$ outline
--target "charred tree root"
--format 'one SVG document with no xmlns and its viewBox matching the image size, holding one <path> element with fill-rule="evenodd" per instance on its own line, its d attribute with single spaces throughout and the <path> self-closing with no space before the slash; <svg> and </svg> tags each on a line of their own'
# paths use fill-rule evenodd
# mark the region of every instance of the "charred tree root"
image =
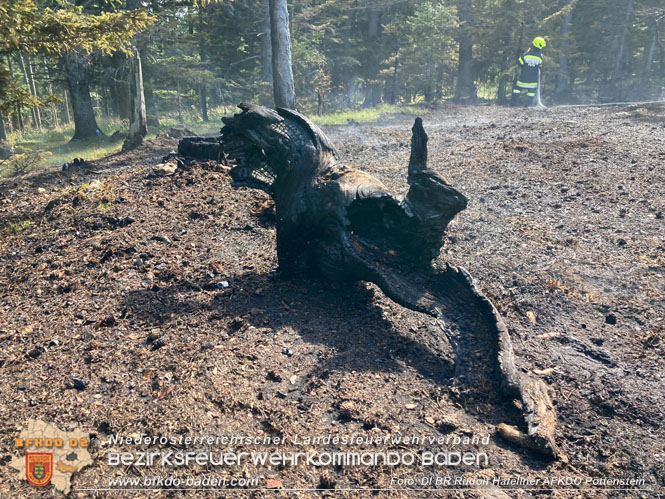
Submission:
<svg viewBox="0 0 665 499">
<path fill-rule="evenodd" d="M 493 304 L 481 293 L 465 270 L 448 265 L 444 270 L 434 269 L 432 262 L 439 254 L 446 227 L 455 215 L 466 208 L 467 200 L 438 173 L 427 166 L 427 137 L 419 117 L 414 123 L 407 180 L 410 187 L 404 200 L 397 200 L 375 177 L 337 164 L 338 153 L 324 133 L 303 115 L 288 109 L 273 110 L 250 104 L 240 104 L 241 112 L 230 118 L 224 118 L 221 138 L 186 137 L 179 144 L 180 155 L 202 160 L 229 158 L 235 165 L 229 172 L 235 186 L 246 186 L 265 190 L 275 201 L 278 259 L 280 267 L 287 272 L 308 272 L 334 279 L 344 276 L 376 283 L 388 297 L 410 309 L 430 314 L 439 320 L 455 351 L 456 377 L 483 390 L 499 391 L 503 398 L 521 401 L 526 434 L 502 424 L 496 431 L 511 441 L 553 457 L 561 457 L 555 443 L 556 415 L 549 387 L 542 382 L 518 371 L 508 330 Z"/>
<path fill-rule="evenodd" d="M 462 274 L 467 282 L 471 292 L 476 298 L 479 311 L 487 321 L 489 337 L 484 339 L 491 349 L 487 354 L 494 363 L 495 374 L 502 394 L 508 400 L 520 400 L 527 431 L 525 436 L 517 430 L 507 431 L 508 425 L 498 425 L 497 432 L 505 438 L 517 444 L 555 458 L 562 457 L 555 442 L 556 422 L 556 414 L 553 401 L 553 390 L 542 381 L 519 371 L 515 365 L 515 356 L 507 327 L 494 306 L 485 295 L 483 295 L 473 282 L 470 275 L 463 268 L 455 269 L 449 266 L 449 270 L 456 270 Z M 464 336 L 464 344 L 459 341 L 463 338 L 451 338 L 456 354 L 456 369 L 463 370 L 468 359 L 462 357 L 469 354 L 467 346 L 472 343 L 472 339 Z M 510 438 L 519 434 L 521 438 Z M 477 325 L 475 329 L 471 334 L 479 330 Z"/>
</svg>

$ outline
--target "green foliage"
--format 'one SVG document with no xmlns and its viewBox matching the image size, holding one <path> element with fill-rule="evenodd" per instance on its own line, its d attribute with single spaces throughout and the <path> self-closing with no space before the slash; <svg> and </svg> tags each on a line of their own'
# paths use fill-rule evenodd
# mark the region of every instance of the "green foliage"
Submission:
<svg viewBox="0 0 665 499">
<path fill-rule="evenodd" d="M 58 166 L 70 161 L 76 157 L 82 157 L 88 160 L 95 160 L 119 151 L 121 146 L 121 142 L 112 142 L 109 137 L 91 141 L 78 141 L 74 143 L 69 142 L 74 132 L 72 124 L 48 130 L 27 130 L 23 133 L 14 133 L 8 137 L 7 143 L 18 153 L 0 164 L 0 178 L 29 172 L 52 166 Z M 101 119 L 99 124 L 103 128 L 109 130 L 122 129 L 126 130 L 126 123 L 116 120 Z M 17 160 L 21 163 L 17 171 L 14 165 Z"/>
<path fill-rule="evenodd" d="M 297 109 L 309 114 L 321 114 L 320 123 L 340 123 L 378 119 L 377 105 L 443 102 L 454 95 L 477 95 L 479 99 L 500 100 L 508 97 L 517 68 L 516 60 L 535 36 L 545 36 L 548 43 L 544 52 L 543 97 L 551 102 L 659 98 L 665 91 L 665 8 L 660 0 L 633 0 L 633 10 L 625 0 L 409 0 L 288 0 Z M 106 132 L 105 123 L 129 118 L 129 64 L 125 54 L 131 41 L 141 52 L 147 112 L 167 125 L 183 121 L 196 132 L 215 133 L 219 128 L 219 108 L 227 112 L 241 100 L 272 105 L 272 85 L 268 75 L 271 64 L 265 53 L 267 0 L 199 1 L 164 0 L 129 3 L 149 9 L 126 10 L 126 0 L 0 0 L 0 114 L 11 143 L 18 129 L 25 129 L 23 142 L 31 144 L 25 149 L 44 149 L 54 153 L 41 164 L 67 162 L 78 149 L 63 145 L 70 128 L 54 128 L 67 120 L 67 86 L 60 56 L 69 50 L 85 51 L 86 71 L 95 116 Z M 471 39 L 471 77 L 474 92 L 456 92 L 460 79 L 460 40 Z M 118 144 L 102 141 L 85 145 L 86 159 L 117 150 Z M 51 128 L 50 134 L 33 131 L 40 126 Z M 204 102 L 210 122 L 202 120 Z M 37 135 L 43 144 L 30 142 Z M 623 53 L 618 54 L 624 32 Z"/>
<path fill-rule="evenodd" d="M 88 52 L 98 51 L 109 55 L 118 50 L 128 50 L 131 39 L 155 20 L 143 10 L 138 10 L 118 13 L 114 12 L 105 12 L 95 15 L 83 13 L 83 8 L 64 1 L 52 3 L 43 9 L 42 4 L 34 0 L 5 0 L 0 5 L 0 50 L 6 51 L 21 50 L 34 53 L 38 51 L 61 54 L 76 48 L 82 49 Z"/>
<path fill-rule="evenodd" d="M 31 220 L 21 220 L 14 222 L 15 221 L 9 222 L 8 226 L 5 228 L 6 232 L 10 234 L 14 234 L 20 232 L 29 228 L 36 224 Z"/>
<path fill-rule="evenodd" d="M 0 178 L 26 173 L 47 167 L 58 166 L 70 161 L 74 158 L 81 157 L 87 160 L 96 160 L 120 151 L 121 142 L 113 142 L 108 136 L 98 140 L 69 142 L 74 132 L 73 124 L 50 130 L 29 130 L 22 134 L 13 134 L 8 139 L 8 145 L 19 152 L 6 161 L 0 161 Z M 209 110 L 210 121 L 206 122 L 202 121 L 197 113 L 190 113 L 185 116 L 184 126 L 193 132 L 199 134 L 211 134 L 218 133 L 221 127 L 221 117 L 230 115 L 235 112 L 235 108 L 231 106 L 213 108 Z M 128 129 L 127 123 L 116 119 L 99 119 L 99 125 L 106 130 L 119 130 L 123 134 L 127 133 Z M 151 129 L 148 139 L 152 138 L 173 126 L 179 125 L 177 116 L 168 116 L 161 119 L 160 127 Z"/>
<path fill-rule="evenodd" d="M 394 114 L 423 115 L 430 111 L 420 106 L 412 105 L 397 105 L 383 104 L 375 108 L 366 108 L 358 110 L 353 110 L 341 111 L 320 115 L 314 115 L 310 117 L 314 122 L 320 125 L 346 125 L 356 123 L 378 122 L 384 115 Z"/>
<path fill-rule="evenodd" d="M 409 100 L 417 95 L 424 95 L 428 102 L 440 98 L 443 94 L 442 87 L 445 83 L 447 91 L 451 89 L 453 84 L 456 43 L 455 37 L 457 25 L 456 8 L 435 0 L 419 4 L 413 14 L 404 18 L 397 18 L 387 27 L 387 31 L 402 40 L 399 50 L 386 61 L 389 68 L 383 72 L 386 77 L 390 77 L 396 62 L 398 66 L 399 78 L 398 95 Z"/>
<path fill-rule="evenodd" d="M 35 151 L 30 151 L 14 154 L 8 159 L 0 162 L 0 176 L 15 176 L 22 175 L 37 168 L 50 154 L 49 152 L 40 150 L 33 150 Z"/>
<path fill-rule="evenodd" d="M 292 41 L 292 55 L 293 61 L 294 79 L 296 83 L 296 94 L 303 99 L 313 98 L 317 92 L 329 92 L 331 80 L 328 64 L 328 60 L 320 49 L 324 36 L 324 32 L 319 31 L 317 32 L 295 32 Z"/>
<path fill-rule="evenodd" d="M 44 53 L 61 55 L 74 50 L 82 50 L 89 53 L 96 51 L 107 55 L 119 51 L 129 53 L 131 39 L 155 20 L 143 10 L 119 12 L 104 12 L 94 15 L 83 12 L 83 7 L 73 5 L 65 0 L 37 2 L 36 0 L 4 0 L 0 5 L 0 51 L 9 53 L 17 51 L 28 53 Z M 22 108 L 33 106 L 40 107 L 46 104 L 57 102 L 54 98 L 40 99 L 22 86 L 3 66 L 0 70 L 0 113 L 20 112 Z"/>
<path fill-rule="evenodd" d="M 103 213 L 104 213 L 110 210 L 114 207 L 114 203 L 112 202 L 101 202 L 98 206 L 99 211 Z"/>
<path fill-rule="evenodd" d="M 31 107 L 43 107 L 49 104 L 62 102 L 62 97 L 57 95 L 50 94 L 43 98 L 38 97 L 34 95 L 29 91 L 28 87 L 23 84 L 18 77 L 7 75 L 3 89 L 0 92 L 0 113 L 8 116 Z"/>
<path fill-rule="evenodd" d="M 40 99 L 32 95 L 26 86 L 23 85 L 17 77 L 12 77 L 7 79 L 4 88 L 4 95 L 0 95 L 3 99 L 0 99 L 0 111 L 4 114 L 8 114 L 11 112 L 17 111 L 30 106 L 41 106 L 45 103 Z"/>
</svg>

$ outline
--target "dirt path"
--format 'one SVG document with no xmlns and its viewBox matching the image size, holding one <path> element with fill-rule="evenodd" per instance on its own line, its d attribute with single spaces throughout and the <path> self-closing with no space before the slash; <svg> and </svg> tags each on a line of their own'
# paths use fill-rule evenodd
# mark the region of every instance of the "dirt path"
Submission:
<svg viewBox="0 0 665 499">
<path fill-rule="evenodd" d="M 95 434 L 91 452 L 97 463 L 74 478 L 74 488 L 103 487 L 112 476 L 159 475 L 165 470 L 106 466 L 110 434 L 284 436 L 287 445 L 215 445 L 213 450 L 356 451 L 361 445 L 302 444 L 303 437 L 334 435 L 382 438 L 399 436 L 446 437 L 490 436 L 489 444 L 385 443 L 365 448 L 411 453 L 465 451 L 488 454 L 488 466 L 253 466 L 210 469 L 195 466 L 166 471 L 179 476 L 210 474 L 219 476 L 278 480 L 284 488 L 337 488 L 340 495 L 356 496 L 350 489 L 389 489 L 376 494 L 403 496 L 397 477 L 537 478 L 546 476 L 643 479 L 646 491 L 630 495 L 650 498 L 665 487 L 665 432 L 662 427 L 665 398 L 665 198 L 661 192 L 665 177 L 665 107 L 515 110 L 489 107 L 441 109 L 423 117 L 430 137 L 430 164 L 471 200 L 452 226 L 441 258 L 465 267 L 506 318 L 520 367 L 543 377 L 558 393 L 559 442 L 570 463 L 551 462 L 497 438 L 493 427 L 500 422 L 519 423 L 519 411 L 491 400 L 479 400 L 455 382 L 450 347 L 433 320 L 395 305 L 372 286 L 336 286 L 309 280 L 285 280 L 276 272 L 275 239 L 266 197 L 260 192 L 231 189 L 223 169 L 201 164 L 171 176 L 158 176 L 152 169 L 176 142 L 164 138 L 135 153 L 108 159 L 67 175 L 54 171 L 17 183 L 0 183 L 0 402 L 0 497 L 36 494 L 36 489 L 9 476 L 8 464 L 19 427 L 29 418 L 49 419 L 64 429 L 79 426 Z M 348 162 L 374 174 L 395 192 L 405 193 L 411 117 L 393 117 L 385 123 L 326 128 Z M 579 497 L 625 496 L 625 492 L 580 490 Z M 491 494 L 490 492 L 437 492 L 442 496 Z M 85 390 L 73 389 L 71 375 L 85 381 Z M 509 491 L 510 496 L 531 497 L 532 491 Z M 126 496 L 153 495 L 134 491 Z"/>
</svg>

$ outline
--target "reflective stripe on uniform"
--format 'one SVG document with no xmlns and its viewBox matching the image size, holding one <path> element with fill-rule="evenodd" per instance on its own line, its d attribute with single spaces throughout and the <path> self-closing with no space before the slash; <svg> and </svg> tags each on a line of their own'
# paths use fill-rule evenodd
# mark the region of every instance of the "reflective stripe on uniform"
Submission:
<svg viewBox="0 0 665 499">
<path fill-rule="evenodd" d="M 533 92 L 529 92 L 528 91 L 527 96 L 532 97 L 536 96 L 535 95 L 535 93 Z"/>
<path fill-rule="evenodd" d="M 542 63 L 542 58 L 538 56 L 532 55 L 525 55 L 524 58 L 525 61 L 536 61 L 534 62 Z"/>
<path fill-rule="evenodd" d="M 535 88 L 538 86 L 538 82 L 528 83 L 517 81 L 516 85 L 523 88 Z"/>
<path fill-rule="evenodd" d="M 524 64 L 524 60 L 521 56 L 518 60 L 520 65 L 523 65 Z"/>
<path fill-rule="evenodd" d="M 519 89 L 513 89 L 513 93 L 517 94 L 521 94 L 521 90 Z"/>
</svg>

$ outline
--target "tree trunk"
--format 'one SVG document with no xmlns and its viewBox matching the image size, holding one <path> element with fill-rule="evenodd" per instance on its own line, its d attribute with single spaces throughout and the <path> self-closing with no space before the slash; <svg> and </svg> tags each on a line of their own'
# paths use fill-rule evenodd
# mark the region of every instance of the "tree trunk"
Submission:
<svg viewBox="0 0 665 499">
<path fill-rule="evenodd" d="M 665 81 L 665 43 L 661 42 L 659 36 L 656 36 L 656 43 L 659 48 L 659 88 L 662 96 L 663 89 L 663 85 Z M 659 29 L 659 25 L 660 24 L 656 23 L 656 28 Z"/>
<path fill-rule="evenodd" d="M 181 92 L 180 83 L 178 79 L 177 84 L 177 105 L 178 121 L 181 125 L 183 122 L 182 108 L 181 97 Z"/>
<path fill-rule="evenodd" d="M 108 119 L 112 116 L 111 105 L 111 100 L 108 87 L 107 86 L 103 86 L 103 95 L 104 109 L 105 115 Z"/>
<path fill-rule="evenodd" d="M 291 44 L 289 28 L 289 17 L 286 0 L 269 0 L 271 33 L 273 80 L 273 96 L 276 107 L 295 108 L 295 91 L 293 77 L 291 49 Z"/>
<path fill-rule="evenodd" d="M 568 64 L 569 38 L 569 34 L 572 18 L 573 11 L 571 10 L 565 14 L 560 31 L 561 41 L 560 47 L 561 49 L 559 61 L 559 69 L 557 75 L 555 86 L 555 94 L 560 98 L 565 98 L 569 92 L 568 81 L 569 83 Z M 569 6 L 572 2 L 572 0 L 567 0 L 566 6 Z"/>
<path fill-rule="evenodd" d="M 143 44 L 139 46 L 144 86 L 144 96 L 147 116 L 148 116 L 150 122 L 150 118 L 154 118 L 154 121 L 158 123 L 158 112 L 156 108 L 156 102 L 154 96 L 154 87 L 152 83 L 149 79 L 146 79 L 146 69 L 149 65 L 150 57 L 149 58 L 150 49 L 150 45 L 147 44 Z M 148 127 L 150 127 L 151 123 L 148 123 Z"/>
<path fill-rule="evenodd" d="M 17 128 L 21 131 L 19 132 L 24 132 L 25 128 L 22 112 L 20 105 L 16 107 L 17 123 Z"/>
<path fill-rule="evenodd" d="M 657 21 L 653 18 L 650 18 L 648 23 L 652 31 L 652 35 L 647 47 L 645 47 L 641 76 L 641 83 L 642 91 L 646 96 L 649 92 L 649 75 L 659 34 Z"/>
<path fill-rule="evenodd" d="M 63 93 L 63 102 L 64 114 L 65 124 L 68 124 L 67 125 L 71 123 L 71 118 L 69 102 L 68 95 L 68 90 L 64 88 Z"/>
<path fill-rule="evenodd" d="M 222 106 L 221 90 L 219 86 L 215 85 L 212 89 L 209 96 L 210 102 L 211 107 L 216 108 Z"/>
<path fill-rule="evenodd" d="M 47 77 L 47 88 L 49 95 L 53 95 L 52 76 L 51 71 L 49 67 L 45 56 L 42 61 L 45 73 Z M 51 127 L 58 127 L 59 123 L 56 104 L 53 101 L 50 105 L 51 121 Z"/>
<path fill-rule="evenodd" d="M 123 150 L 128 150 L 133 149 L 142 143 L 143 138 L 147 135 L 147 118 L 143 77 L 143 70 L 141 56 L 141 51 L 144 44 L 139 43 L 142 39 L 135 37 L 134 41 L 134 53 L 129 62 L 130 71 L 129 72 L 130 108 L 130 127 L 129 132 L 123 144 Z M 139 0 L 126 0 L 126 10 L 135 10 L 139 8 L 140 4 Z"/>
<path fill-rule="evenodd" d="M 633 6 L 634 0 L 628 0 L 626 8 L 626 19 L 620 35 L 619 44 L 615 59 L 614 65 L 611 78 L 611 85 L 616 87 L 617 80 L 621 66 L 621 64 L 624 54 L 627 36 L 630 26 L 633 13 Z"/>
<path fill-rule="evenodd" d="M 203 67 L 207 58 L 205 42 L 205 37 L 203 31 L 204 22 L 203 19 L 203 8 L 201 4 L 199 4 L 198 11 L 198 30 L 199 52 L 201 62 Z M 199 93 L 200 95 L 200 99 L 202 118 L 204 122 L 209 121 L 208 115 L 207 96 L 207 89 L 205 81 L 201 81 Z"/>
<path fill-rule="evenodd" d="M 395 57 L 394 65 L 393 70 L 392 82 L 389 103 L 394 105 L 396 103 L 397 95 L 397 87 L 398 73 L 399 61 L 397 57 Z"/>
<path fill-rule="evenodd" d="M 147 121 L 144 92 L 143 75 L 140 52 L 135 48 L 135 54 L 130 62 L 131 66 L 130 73 L 130 85 L 131 101 L 132 105 L 130 111 L 130 127 L 128 135 L 123 144 L 123 150 L 130 150 L 135 148 L 142 143 L 143 138 L 147 135 Z"/>
<path fill-rule="evenodd" d="M 29 56 L 26 54 L 25 56 L 29 79 L 32 93 L 34 97 L 39 97 L 34 77 L 34 74 L 32 62 Z M 37 127 L 40 131 L 43 125 L 42 122 L 41 110 L 38 106 L 34 106 L 35 113 L 37 120 Z"/>
<path fill-rule="evenodd" d="M 70 53 L 65 56 L 65 74 L 68 84 L 74 117 L 75 129 L 74 135 L 71 141 L 91 139 L 103 135 L 97 124 L 93 109 L 88 80 L 88 74 L 86 64 L 81 55 L 74 53 Z"/>
<path fill-rule="evenodd" d="M 506 93 L 506 89 L 510 80 L 510 76 L 506 73 L 511 64 L 511 52 L 509 48 L 511 40 L 511 33 L 507 32 L 503 40 L 502 39 L 503 49 L 501 55 L 501 61 L 499 69 L 499 75 L 497 93 L 497 103 L 502 105 L 507 103 Z"/>
<path fill-rule="evenodd" d="M 0 113 L 0 144 L 6 141 L 7 137 L 5 127 L 4 121 L 4 117 L 2 113 Z"/>
<path fill-rule="evenodd" d="M 519 35 L 518 33 L 517 42 L 515 48 L 514 58 L 515 62 L 521 56 L 524 36 L 524 30 L 525 24 L 522 16 L 520 23 Z M 514 73 L 512 81 L 513 88 L 514 87 L 519 77 L 520 72 L 519 70 Z"/>
<path fill-rule="evenodd" d="M 23 78 L 25 83 L 28 87 L 30 95 L 33 95 L 32 90 L 32 85 L 29 78 L 27 68 L 23 54 L 19 52 L 17 57 L 21 70 L 23 74 Z M 37 122 L 37 118 L 35 112 L 35 107 L 30 105 L 30 109 L 32 121 L 32 125 L 34 128 L 38 128 Z"/>
<path fill-rule="evenodd" d="M 130 126 L 130 134 L 134 133 L 139 134 L 144 138 L 147 134 L 147 124 L 143 77 L 143 73 L 140 54 L 137 49 L 136 56 L 132 62 L 132 73 L 131 88 L 132 102 Z"/>
<path fill-rule="evenodd" d="M 502 44 L 501 57 L 501 61 L 499 73 L 497 93 L 497 103 L 501 105 L 507 104 L 506 90 L 511 80 L 510 76 L 507 71 L 513 64 L 513 58 L 511 52 L 511 42 L 513 38 L 513 34 L 512 30 L 506 30 L 503 38 L 500 43 Z M 511 12 L 516 8 L 514 0 L 505 0 L 501 5 L 505 12 Z"/>
<path fill-rule="evenodd" d="M 271 83 L 273 82 L 272 73 L 272 49 L 271 40 L 270 15 L 269 0 L 263 0 L 263 7 L 261 42 L 261 52 L 262 74 L 263 81 Z"/>
<path fill-rule="evenodd" d="M 17 122 L 15 128 L 22 132 L 24 131 L 24 126 L 23 122 L 21 106 L 17 104 L 14 108 L 16 114 L 16 118 Z M 13 70 L 13 66 L 11 60 L 11 58 L 8 54 L 7 59 L 7 63 L 9 71 L 10 77 L 12 79 L 14 75 Z"/>
<path fill-rule="evenodd" d="M 16 127 L 14 123 L 16 116 L 10 112 L 12 111 L 10 110 L 9 109 L 10 113 L 7 118 L 8 118 L 8 124 L 10 129 L 10 133 L 14 133 L 12 131 L 17 128 Z M 10 80 L 13 79 L 13 67 L 11 61 L 10 55 L 6 55 L 6 60 L 8 68 L 9 78 Z"/>
<path fill-rule="evenodd" d="M 457 4 L 459 24 L 460 22 L 458 57 L 458 72 L 455 96 L 456 100 L 467 98 L 473 101 L 476 99 L 476 90 L 474 82 L 473 67 L 473 40 L 472 36 L 473 22 L 473 11 L 472 0 L 458 0 Z"/>
<path fill-rule="evenodd" d="M 6 119 L 6 132 L 9 134 L 13 134 L 14 132 L 13 120 L 11 116 L 7 116 Z"/>
<path fill-rule="evenodd" d="M 130 105 L 128 101 L 129 90 L 129 86 L 124 79 L 124 73 L 123 75 L 114 77 L 109 83 L 109 91 L 111 99 L 112 108 L 115 115 L 122 119 L 129 119 L 129 111 Z"/>
<path fill-rule="evenodd" d="M 206 85 L 203 81 L 200 86 L 200 103 L 201 107 L 202 119 L 205 122 L 209 121 L 208 113 L 207 98 L 207 90 Z"/>
<path fill-rule="evenodd" d="M 18 52 L 18 59 L 24 76 L 24 80 L 32 96 L 37 97 L 30 62 L 28 56 L 23 54 L 22 52 Z M 37 106 L 32 106 L 30 107 L 32 119 L 32 124 L 34 128 L 41 130 L 41 115 Z"/>
<path fill-rule="evenodd" d="M 156 124 L 152 125 L 149 121 L 148 126 L 158 126 L 159 121 L 158 118 L 159 112 L 157 108 L 157 103 L 154 96 L 154 88 L 150 81 L 145 80 L 145 76 L 146 60 L 147 60 L 146 53 L 149 47 L 145 47 L 141 52 L 141 64 L 143 69 L 144 79 L 144 91 L 146 110 L 149 120 Z"/>
<path fill-rule="evenodd" d="M 508 79 L 504 75 L 500 75 L 499 80 L 497 94 L 497 104 L 504 104 L 507 102 L 506 95 L 506 90 Z"/>
<path fill-rule="evenodd" d="M 437 64 L 435 71 L 435 75 L 434 100 L 435 103 L 440 103 L 443 97 L 443 83 L 445 71 L 443 65 Z"/>
<path fill-rule="evenodd" d="M 376 8 L 369 9 L 367 29 L 368 29 L 368 39 L 367 56 L 365 62 L 365 96 L 363 104 L 364 108 L 374 107 L 380 105 L 382 98 L 382 87 L 379 78 L 381 60 L 380 57 L 380 20 L 382 12 Z"/>
</svg>

